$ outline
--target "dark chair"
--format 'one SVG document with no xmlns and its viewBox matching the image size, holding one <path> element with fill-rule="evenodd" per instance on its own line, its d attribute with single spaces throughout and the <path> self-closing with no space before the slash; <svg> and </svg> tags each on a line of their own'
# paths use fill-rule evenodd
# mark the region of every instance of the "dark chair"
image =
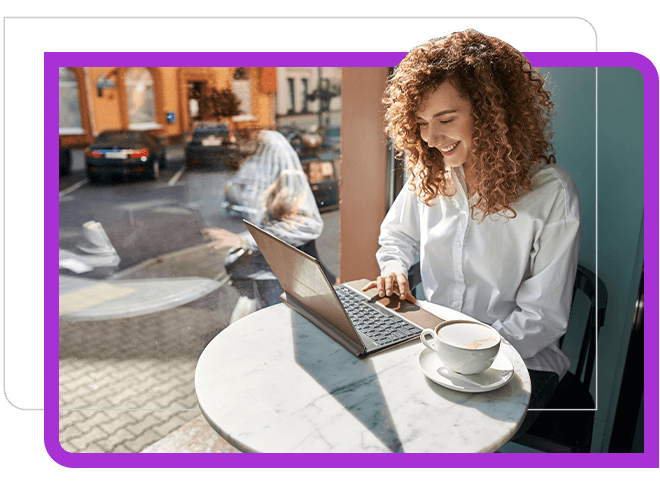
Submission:
<svg viewBox="0 0 660 500">
<path fill-rule="evenodd" d="M 421 275 L 420 264 L 421 263 L 417 262 L 409 268 L 408 273 L 408 278 L 410 290 L 412 295 L 417 299 L 417 286 L 421 284 Z"/>
<path fill-rule="evenodd" d="M 526 433 L 516 438 L 513 442 L 545 452 L 574 453 L 579 452 L 590 452 L 593 431 L 595 408 L 594 400 L 589 391 L 596 355 L 596 341 L 604 320 L 607 303 L 607 290 L 602 280 L 598 277 L 598 311 L 596 315 L 596 277 L 594 273 L 579 264 L 573 294 L 573 301 L 578 290 L 585 294 L 591 302 L 575 374 L 568 372 L 562 379 L 546 408 Z M 560 346 L 564 343 L 561 337 Z M 555 409 L 565 411 L 551 411 Z"/>
<path fill-rule="evenodd" d="M 608 296 L 606 287 L 602 280 L 598 277 L 598 314 L 596 314 L 596 275 L 582 265 L 578 265 L 573 292 L 573 302 L 578 290 L 586 295 L 591 303 L 575 373 L 568 372 L 562 379 L 546 408 L 526 433 L 513 440 L 515 443 L 546 452 L 589 452 L 591 447 L 595 409 L 595 403 L 589 391 L 596 357 L 596 342 L 600 329 L 603 325 Z M 409 269 L 409 282 L 414 296 L 415 289 L 421 282 L 419 262 Z M 564 336 L 558 345 L 563 346 Z M 565 411 L 551 411 L 555 409 Z"/>
</svg>

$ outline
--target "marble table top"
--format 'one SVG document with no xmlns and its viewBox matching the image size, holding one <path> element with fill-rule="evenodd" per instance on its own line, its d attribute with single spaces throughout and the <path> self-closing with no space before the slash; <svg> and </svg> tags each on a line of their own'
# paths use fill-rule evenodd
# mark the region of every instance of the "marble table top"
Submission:
<svg viewBox="0 0 660 500">
<path fill-rule="evenodd" d="M 525 415 L 530 395 L 530 379 L 522 359 L 510 344 L 503 342 L 500 349 L 512 362 L 515 372 L 508 384 L 491 392 L 479 393 L 458 392 L 441 386 L 426 378 L 416 359 L 424 346 L 418 341 L 362 359 L 356 358 L 303 317 L 283 303 L 256 312 L 227 327 L 210 342 L 201 355 L 196 369 L 195 384 L 200 409 L 211 426 L 228 442 L 244 452 L 493 452 L 505 444 L 515 434 Z M 445 319 L 469 318 L 463 314 L 420 300 L 418 304 Z"/>
</svg>

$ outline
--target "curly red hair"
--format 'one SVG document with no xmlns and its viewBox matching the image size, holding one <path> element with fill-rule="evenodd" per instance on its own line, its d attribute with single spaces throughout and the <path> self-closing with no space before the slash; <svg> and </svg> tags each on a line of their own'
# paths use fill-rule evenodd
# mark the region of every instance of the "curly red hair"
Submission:
<svg viewBox="0 0 660 500">
<path fill-rule="evenodd" d="M 550 115 L 554 105 L 550 99 L 550 92 L 544 88 L 545 79 L 518 50 L 497 38 L 486 36 L 472 29 L 429 41 L 411 50 L 397 67 L 389 80 L 383 99 L 386 109 L 387 130 L 400 157 L 406 155 L 407 167 L 412 176 L 412 188 L 427 206 L 439 195 L 450 196 L 454 194 L 441 153 L 421 139 L 416 113 L 428 92 L 434 90 L 445 81 L 450 81 L 462 97 L 470 102 L 473 121 L 472 137 L 473 149 L 471 153 L 478 200 L 472 209 L 484 214 L 482 218 L 499 213 L 508 218 L 516 216 L 513 205 L 518 197 L 531 189 L 530 170 L 538 160 L 554 161 Z"/>
</svg>

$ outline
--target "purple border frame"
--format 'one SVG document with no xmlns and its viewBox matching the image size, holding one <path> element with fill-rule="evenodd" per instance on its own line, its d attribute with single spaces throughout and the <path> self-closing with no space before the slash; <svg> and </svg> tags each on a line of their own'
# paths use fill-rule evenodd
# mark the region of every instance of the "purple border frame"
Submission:
<svg viewBox="0 0 660 500">
<path fill-rule="evenodd" d="M 65 451 L 59 444 L 59 382 L 58 272 L 57 251 L 59 219 L 58 170 L 54 166 L 58 144 L 58 67 L 137 66 L 174 67 L 228 67 L 239 66 L 262 67 L 394 67 L 402 60 L 406 53 L 375 53 L 353 52 L 325 53 L 184 53 L 62 53 L 46 52 L 44 56 L 44 128 L 45 172 L 44 207 L 44 365 L 44 438 L 46 450 L 54 461 L 63 466 L 80 468 L 121 467 L 241 468 L 246 467 L 307 468 L 338 467 L 361 468 L 365 466 L 387 468 L 428 467 L 428 454 L 390 455 L 371 454 L 367 463 L 357 454 L 76 454 Z M 637 53 L 578 52 L 574 53 L 531 52 L 525 54 L 534 67 L 633 67 L 644 76 L 644 203 L 645 300 L 647 308 L 644 336 L 645 405 L 644 410 L 644 453 L 628 454 L 592 454 L 575 456 L 563 454 L 510 454 L 504 462 L 494 454 L 436 454 L 433 467 L 468 468 L 488 467 L 525 468 L 548 467 L 598 468 L 603 467 L 642 468 L 659 466 L 658 439 L 658 171 L 659 164 L 658 119 L 659 99 L 658 72 L 650 60 Z"/>
</svg>

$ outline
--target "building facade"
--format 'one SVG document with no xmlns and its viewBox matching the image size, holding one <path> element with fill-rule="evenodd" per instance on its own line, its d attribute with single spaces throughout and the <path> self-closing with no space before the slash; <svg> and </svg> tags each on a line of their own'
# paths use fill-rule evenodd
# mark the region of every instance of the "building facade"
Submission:
<svg viewBox="0 0 660 500">
<path fill-rule="evenodd" d="M 149 68 L 108 67 L 88 68 L 59 68 L 59 133 L 62 144 L 71 147 L 82 147 L 88 144 L 102 131 L 113 129 L 150 130 L 167 139 L 175 139 L 191 131 L 198 107 L 195 96 L 207 89 L 231 89 L 241 101 L 240 114 L 231 118 L 237 129 L 262 128 L 274 127 L 276 122 L 277 68 L 177 68 L 173 67 Z"/>
<path fill-rule="evenodd" d="M 308 132 L 316 132 L 320 127 L 329 128 L 340 127 L 341 117 L 341 88 L 342 68 L 336 67 L 277 67 L 277 122 L 278 126 L 292 126 Z M 324 92 L 328 92 L 327 99 L 319 98 Z"/>
</svg>

